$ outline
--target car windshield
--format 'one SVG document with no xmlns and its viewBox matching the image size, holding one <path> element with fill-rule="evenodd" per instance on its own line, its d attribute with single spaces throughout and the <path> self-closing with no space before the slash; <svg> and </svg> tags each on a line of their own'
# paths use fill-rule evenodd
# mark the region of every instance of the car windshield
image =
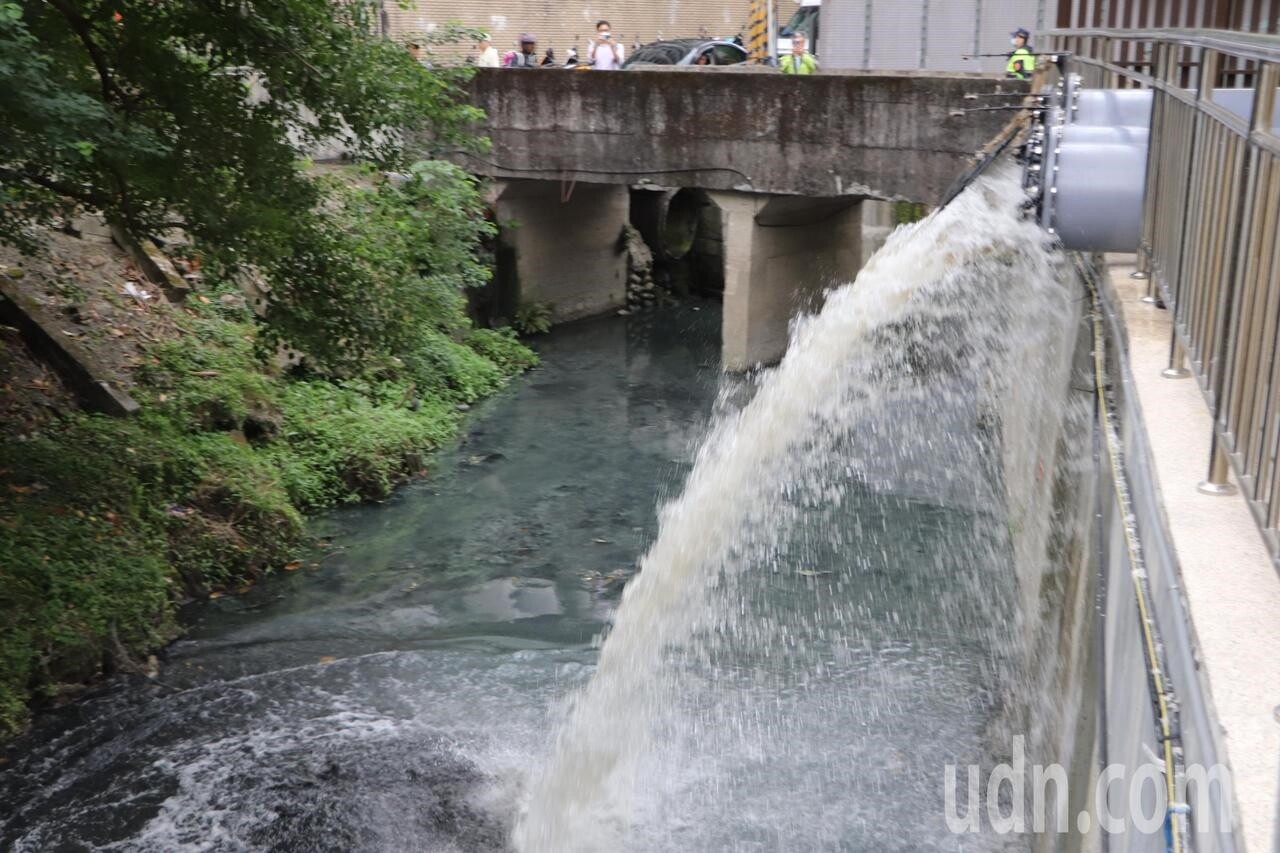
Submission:
<svg viewBox="0 0 1280 853">
<path fill-rule="evenodd" d="M 742 63 L 746 60 L 747 56 L 744 49 L 736 45 L 729 43 L 716 44 L 713 50 L 715 65 L 730 65 Z"/>
<path fill-rule="evenodd" d="M 798 32 L 803 33 L 812 38 L 817 20 L 820 7 L 814 6 L 807 6 L 799 9 L 781 31 L 782 35 L 790 35 Z"/>
<path fill-rule="evenodd" d="M 680 44 L 669 43 L 646 45 L 636 50 L 625 64 L 629 65 L 641 63 L 652 64 L 675 65 L 689 52 L 691 46 Z"/>
</svg>

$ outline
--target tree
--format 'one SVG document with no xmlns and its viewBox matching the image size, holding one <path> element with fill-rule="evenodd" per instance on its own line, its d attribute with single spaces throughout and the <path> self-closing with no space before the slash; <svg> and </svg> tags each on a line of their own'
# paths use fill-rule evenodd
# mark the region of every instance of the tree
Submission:
<svg viewBox="0 0 1280 853">
<path fill-rule="evenodd" d="M 377 36 L 381 2 L 361 0 L 0 0 L 0 183 L 0 241 L 32 249 L 34 228 L 48 225 L 78 207 L 97 211 L 138 237 L 156 237 L 177 226 L 220 268 L 251 266 L 265 273 L 284 298 L 271 308 L 292 341 L 322 359 L 343 360 L 377 344 L 368 326 L 316 326 L 315 318 L 340 320 L 340 306 L 314 304 L 332 296 L 329 284 L 339 276 L 358 286 L 369 265 L 357 263 L 324 202 L 325 186 L 309 177 L 300 163 L 299 149 L 337 138 L 358 158 L 393 169 L 435 150 L 476 144 L 466 128 L 479 114 L 461 99 L 466 68 L 424 69 L 404 48 Z M 456 174 L 447 176 L 454 190 L 474 192 L 475 187 Z M 458 204 L 453 216 L 475 216 L 474 204 Z M 474 250 L 474 233 L 457 246 Z"/>
</svg>

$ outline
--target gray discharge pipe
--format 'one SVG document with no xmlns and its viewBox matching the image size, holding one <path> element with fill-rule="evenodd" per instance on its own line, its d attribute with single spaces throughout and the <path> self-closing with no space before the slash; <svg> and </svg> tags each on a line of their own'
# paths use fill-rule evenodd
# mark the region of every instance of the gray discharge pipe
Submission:
<svg viewBox="0 0 1280 853">
<path fill-rule="evenodd" d="M 1041 150 L 1040 169 L 1029 172 L 1028 184 L 1040 190 L 1040 221 L 1045 228 L 1058 236 L 1066 249 L 1085 251 L 1135 251 L 1140 241 L 1148 155 L 1152 92 L 1148 90 L 1106 90 L 1080 91 L 1069 85 L 1064 88 L 1061 105 L 1043 111 L 1044 123 L 1035 142 Z"/>
<path fill-rule="evenodd" d="M 1118 89 L 1082 90 L 1078 74 L 1066 74 L 1058 84 L 1039 93 L 1040 106 L 1034 110 L 1035 120 L 1021 156 L 1025 167 L 1024 186 L 1039 223 L 1058 237 L 1065 249 L 1088 252 L 1133 252 L 1140 246 L 1154 91 Z M 1214 89 L 1212 101 L 1249 122 L 1255 98 L 1253 89 Z M 1280 98 L 1278 94 L 1273 126 L 1280 133 Z"/>
</svg>

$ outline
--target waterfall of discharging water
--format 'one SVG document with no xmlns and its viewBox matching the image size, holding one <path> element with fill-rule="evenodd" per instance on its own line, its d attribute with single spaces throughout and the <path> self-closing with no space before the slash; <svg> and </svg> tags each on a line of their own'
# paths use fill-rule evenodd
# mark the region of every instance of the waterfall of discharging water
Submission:
<svg viewBox="0 0 1280 853">
<path fill-rule="evenodd" d="M 750 403 L 720 406 L 681 494 L 660 511 L 660 531 L 625 593 L 591 681 L 567 705 L 549 756 L 532 777 L 512 841 L 520 852 L 681 847 L 668 829 L 639 838 L 634 827 L 663 823 L 663 799 L 653 794 L 689 770 L 703 796 L 733 798 L 731 773 L 715 766 L 716 754 L 731 739 L 750 757 L 734 771 L 768 773 L 772 759 L 801 745 L 794 733 L 800 710 L 772 713 L 748 685 L 734 702 L 716 698 L 722 686 L 766 678 L 785 695 L 821 697 L 824 682 L 841 682 L 844 692 L 823 701 L 813 726 L 829 715 L 832 743 L 848 742 L 892 705 L 910 710 L 913 690 L 946 693 L 952 658 L 912 659 L 911 669 L 928 668 L 927 678 L 899 682 L 888 660 L 910 645 L 911 632 L 951 636 L 957 647 L 971 648 L 987 692 L 980 702 L 956 687 L 956 702 L 973 702 L 993 718 L 1019 689 L 1019 650 L 1026 645 L 1044 563 L 1053 467 L 1069 377 L 1074 303 L 1061 266 L 1042 231 L 1018 216 L 1018 178 L 1009 170 L 981 179 L 943 210 L 895 232 L 853 283 L 831 291 L 821 312 L 795 322 L 787 355 L 777 368 L 760 374 Z M 867 494 L 962 510 L 967 529 L 938 535 L 917 559 L 934 567 L 919 596 L 928 605 L 903 613 L 874 592 L 894 583 L 894 543 L 877 539 Z M 902 769 L 912 746 L 904 742 L 879 770 L 890 800 L 897 785 L 943 786 Z M 829 787 L 850 785 L 858 766 L 830 775 L 835 754 L 817 755 L 805 773 Z M 872 592 L 825 568 L 833 559 L 853 567 L 884 563 Z M 764 602 L 757 584 L 770 577 L 796 581 L 798 593 Z M 739 803 L 723 820 L 752 819 L 755 808 Z M 876 665 L 852 664 L 871 649 Z M 857 718 L 840 717 L 855 705 Z"/>
</svg>

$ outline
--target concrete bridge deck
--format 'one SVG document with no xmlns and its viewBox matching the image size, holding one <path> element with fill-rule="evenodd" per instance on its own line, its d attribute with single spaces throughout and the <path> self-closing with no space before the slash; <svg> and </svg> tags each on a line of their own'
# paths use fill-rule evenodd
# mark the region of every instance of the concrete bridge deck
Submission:
<svg viewBox="0 0 1280 853">
<path fill-rule="evenodd" d="M 492 140 L 492 152 L 475 158 L 457 154 L 456 161 L 478 174 L 505 179 L 536 178 L 607 184 L 649 183 L 666 186 L 822 197 L 851 196 L 937 203 L 974 153 L 998 133 L 1010 116 L 1003 112 L 958 112 L 994 102 L 966 100 L 966 93 L 1027 92 L 1029 84 L 984 75 L 856 72 L 793 77 L 765 69 L 633 70 L 612 74 L 546 70 L 516 73 L 502 69 L 479 69 L 471 84 L 471 101 L 487 113 L 479 129 Z"/>
<path fill-rule="evenodd" d="M 1012 100 L 965 99 L 967 94 L 1024 93 L 1029 84 L 984 75 L 863 72 L 790 77 L 767 69 L 636 70 L 607 74 L 554 70 L 480 69 L 471 81 L 470 98 L 487 116 L 476 128 L 493 142 L 487 154 L 453 154 L 454 162 L 494 181 L 493 201 L 500 225 L 498 316 L 511 316 L 521 304 L 544 303 L 559 322 L 608 312 L 626 305 L 627 263 L 618 238 L 630 219 L 632 188 L 698 191 L 700 203 L 716 207 L 724 250 L 724 366 L 734 371 L 777 360 L 785 351 L 788 321 L 799 308 L 814 308 L 826 288 L 853 280 L 861 267 L 861 200 L 878 199 L 938 203 L 972 159 L 1008 123 L 1010 112 L 963 110 Z"/>
</svg>

